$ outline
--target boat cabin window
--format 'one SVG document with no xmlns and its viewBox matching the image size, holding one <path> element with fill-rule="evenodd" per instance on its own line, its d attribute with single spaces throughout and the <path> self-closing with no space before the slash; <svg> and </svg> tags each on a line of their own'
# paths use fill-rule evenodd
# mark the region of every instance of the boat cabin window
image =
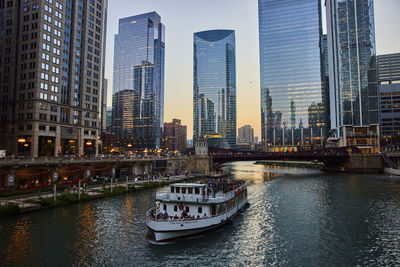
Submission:
<svg viewBox="0 0 400 267">
<path fill-rule="evenodd" d="M 193 188 L 188 188 L 188 194 L 193 194 Z"/>
<path fill-rule="evenodd" d="M 177 206 L 175 204 L 174 209 L 175 213 L 177 210 Z"/>
<path fill-rule="evenodd" d="M 202 211 L 202 207 L 198 207 L 198 213 L 200 213 L 201 215 Z"/>
<path fill-rule="evenodd" d="M 170 187 L 171 189 L 170 188 L 172 194 L 173 192 L 174 194 L 174 187 Z"/>
<path fill-rule="evenodd" d="M 195 194 L 199 194 L 200 192 L 199 188 L 195 188 Z"/>
<path fill-rule="evenodd" d="M 188 213 L 190 210 L 188 206 L 186 206 L 186 212 Z"/>
<path fill-rule="evenodd" d="M 166 204 L 164 204 L 163 207 L 164 210 L 167 210 Z"/>
<path fill-rule="evenodd" d="M 184 187 L 181 188 L 181 193 L 184 194 L 186 193 L 186 188 Z"/>
<path fill-rule="evenodd" d="M 180 188 L 178 187 L 175 188 L 175 193 L 180 193 Z"/>
</svg>

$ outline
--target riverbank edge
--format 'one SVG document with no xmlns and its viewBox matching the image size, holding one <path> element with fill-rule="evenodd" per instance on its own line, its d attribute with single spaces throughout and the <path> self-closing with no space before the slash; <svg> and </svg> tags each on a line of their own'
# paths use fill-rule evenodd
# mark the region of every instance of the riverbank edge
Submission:
<svg viewBox="0 0 400 267">
<path fill-rule="evenodd" d="M 53 197 L 27 200 L 23 201 L 34 205 L 27 209 L 20 208 L 18 204 L 10 203 L 0 206 L 0 220 L 9 217 L 21 215 L 29 212 L 38 211 L 61 207 L 68 206 L 104 198 L 109 198 L 133 193 L 137 191 L 157 188 L 165 186 L 173 183 L 189 181 L 210 177 L 210 175 L 196 175 L 194 176 L 183 177 L 178 179 L 172 179 L 168 181 L 150 181 L 134 185 L 128 185 L 128 189 L 125 185 L 114 186 L 112 192 L 110 186 L 104 187 L 100 190 L 90 192 L 97 192 L 97 194 L 91 195 L 85 192 L 81 193 L 79 198 L 78 193 L 65 193 L 57 197 L 55 202 Z M 217 178 L 227 177 L 227 173 L 222 175 L 211 176 Z"/>
<path fill-rule="evenodd" d="M 280 166 L 287 167 L 296 167 L 303 168 L 318 169 L 322 169 L 324 165 L 324 164 L 319 162 L 303 161 L 289 161 L 271 160 L 261 160 L 257 161 L 253 164 L 264 165 Z"/>
</svg>

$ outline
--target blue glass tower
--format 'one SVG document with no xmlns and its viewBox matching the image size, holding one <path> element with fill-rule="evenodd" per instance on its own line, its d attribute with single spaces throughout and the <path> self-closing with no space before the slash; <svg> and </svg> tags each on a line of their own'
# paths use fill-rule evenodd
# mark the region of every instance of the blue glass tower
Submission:
<svg viewBox="0 0 400 267">
<path fill-rule="evenodd" d="M 320 45 L 322 33 L 321 10 L 320 0 L 259 0 L 259 24 L 261 95 L 262 139 L 265 149 L 275 151 L 295 150 L 302 147 L 311 147 L 321 145 L 326 137 L 326 98 L 321 76 L 321 49 Z"/>
<path fill-rule="evenodd" d="M 236 144 L 236 74 L 235 51 L 235 32 L 232 30 L 211 30 L 194 33 L 194 71 L 193 94 L 194 140 L 211 135 L 219 135 L 225 138 L 232 147 Z"/>
<path fill-rule="evenodd" d="M 155 12 L 124 18 L 119 20 L 119 32 L 115 36 L 114 64 L 113 81 L 113 91 L 115 96 L 119 91 L 129 90 L 133 90 L 134 96 L 132 112 L 132 122 L 125 125 L 132 125 L 133 129 L 121 129 L 121 132 L 132 132 L 131 136 L 121 138 L 124 143 L 130 143 L 133 148 L 140 149 L 148 148 L 152 149 L 160 146 L 164 116 L 164 66 L 165 44 L 165 28 L 161 21 L 160 16 Z"/>
<path fill-rule="evenodd" d="M 335 137 L 340 139 L 341 146 L 356 145 L 364 152 L 379 152 L 379 125 L 380 121 L 379 110 L 376 57 L 374 14 L 373 0 L 326 0 L 329 67 L 330 113 L 331 127 L 335 132 Z"/>
</svg>

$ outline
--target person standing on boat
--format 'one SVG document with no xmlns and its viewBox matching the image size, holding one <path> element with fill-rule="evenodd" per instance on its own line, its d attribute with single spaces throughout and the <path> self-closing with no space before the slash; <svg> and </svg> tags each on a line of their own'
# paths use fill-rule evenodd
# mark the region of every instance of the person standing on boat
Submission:
<svg viewBox="0 0 400 267">
<path fill-rule="evenodd" d="M 168 213 L 167 212 L 166 210 L 162 217 L 162 219 L 168 219 L 169 217 Z"/>
</svg>

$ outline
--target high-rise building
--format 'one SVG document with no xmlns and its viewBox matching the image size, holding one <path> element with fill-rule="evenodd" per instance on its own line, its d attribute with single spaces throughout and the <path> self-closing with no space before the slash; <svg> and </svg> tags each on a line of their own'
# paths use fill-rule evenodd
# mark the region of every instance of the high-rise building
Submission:
<svg viewBox="0 0 400 267">
<path fill-rule="evenodd" d="M 339 142 L 339 146 L 356 145 L 364 152 L 378 152 L 380 148 L 380 138 L 379 125 L 380 121 L 376 64 L 376 54 L 373 0 L 326 0 L 329 70 L 330 110 L 331 128 Z"/>
<path fill-rule="evenodd" d="M 245 125 L 238 129 L 238 143 L 254 144 L 254 129 L 249 125 Z"/>
<path fill-rule="evenodd" d="M 323 83 L 324 93 L 325 108 L 326 115 L 325 116 L 326 121 L 327 129 L 330 129 L 330 120 L 329 91 L 329 78 L 328 49 L 327 36 L 328 35 L 324 34 L 321 39 L 321 74 Z M 329 132 L 328 135 L 329 137 Z"/>
<path fill-rule="evenodd" d="M 185 125 L 181 125 L 181 120 L 177 119 L 173 119 L 172 122 L 168 123 L 164 123 L 164 149 L 168 151 L 174 152 L 175 151 L 183 151 L 185 150 L 187 146 L 186 141 L 187 143 L 187 126 Z"/>
<path fill-rule="evenodd" d="M 322 30 L 321 5 L 319 0 L 258 0 L 259 17 L 260 66 L 262 142 L 267 151 L 278 151 L 295 150 L 301 147 L 308 148 L 323 145 L 327 133 L 326 115 L 326 97 L 321 74 L 321 42 Z"/>
<path fill-rule="evenodd" d="M 103 79 L 104 47 L 106 20 L 107 0 L 76 1 L 66 0 L 37 0 L 33 1 L 0 1 L 0 101 L 1 105 L 0 116 L 0 149 L 6 149 L 8 154 L 15 154 L 33 157 L 44 156 L 55 156 L 61 154 L 95 154 L 97 150 L 97 142 L 101 127 L 101 120 L 100 116 L 102 99 Z"/>
<path fill-rule="evenodd" d="M 121 90 L 113 95 L 112 104 L 112 132 L 116 134 L 121 142 L 121 144 L 132 144 L 133 140 L 133 116 L 134 90 Z"/>
<path fill-rule="evenodd" d="M 123 138 L 130 138 L 129 142 L 133 148 L 139 149 L 143 149 L 147 148 L 151 149 L 159 147 L 162 137 L 162 132 L 164 116 L 164 72 L 165 28 L 161 21 L 160 16 L 154 12 L 144 14 L 120 19 L 118 32 L 115 36 L 113 83 L 113 89 L 114 99 L 120 91 L 132 90 L 133 94 L 132 110 L 128 111 L 133 113 L 129 117 L 130 123 L 125 125 L 131 129 L 122 129 L 115 133 L 129 133 L 129 136 L 120 136 L 120 142 L 125 142 Z M 127 118 L 118 118 L 120 121 L 129 119 Z M 117 120 L 117 115 L 112 116 Z M 113 100 L 114 105 L 117 100 Z M 126 113 L 118 113 L 121 115 Z"/>
<path fill-rule="evenodd" d="M 396 146 L 400 145 L 400 107 L 399 109 L 400 101 L 400 53 L 395 54 L 377 55 L 377 65 L 379 77 L 379 88 L 380 98 L 381 116 L 382 146 L 387 147 Z"/>
<path fill-rule="evenodd" d="M 107 108 L 106 113 L 106 128 L 107 128 L 112 125 L 112 108 L 110 109 L 111 108 Z"/>
<path fill-rule="evenodd" d="M 104 78 L 103 81 L 103 86 L 102 95 L 101 100 L 102 98 L 101 107 L 101 130 L 102 132 L 106 131 L 107 125 L 107 102 L 108 84 L 108 80 Z"/>
<path fill-rule="evenodd" d="M 236 89 L 235 32 L 232 30 L 210 30 L 201 32 L 194 33 L 194 59 L 193 66 L 194 70 L 193 92 L 194 140 L 212 135 L 213 136 L 219 136 L 226 139 L 228 143 L 233 147 L 236 143 Z"/>
</svg>

